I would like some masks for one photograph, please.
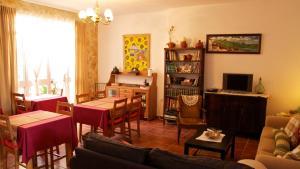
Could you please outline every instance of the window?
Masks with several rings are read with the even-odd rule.
[[[50,93],[54,86],[57,88],[63,88],[64,92],[64,95],[68,96],[70,101],[74,101],[75,89],[75,24],[74,20],[61,19],[38,16],[20,12],[17,12],[16,17],[16,28],[17,50],[17,57],[18,79],[19,82],[18,87],[19,92],[24,92],[26,96],[35,95],[39,95],[45,93]]]

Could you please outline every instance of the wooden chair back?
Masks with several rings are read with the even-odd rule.
[[[180,117],[185,118],[199,118],[201,117],[202,109],[202,97],[201,95],[197,95],[198,97],[198,102],[193,105],[189,105],[185,104],[181,95],[178,97],[179,107],[179,113]]]
[[[2,114],[0,116],[0,140],[2,141],[7,140],[13,144],[13,145],[17,145],[17,136],[16,131],[15,133],[11,125],[9,118],[9,116]]]
[[[131,102],[130,106],[129,113],[137,112],[139,116],[141,111],[142,105],[142,95],[136,95],[132,97],[131,98]]]
[[[98,99],[105,98],[106,96],[106,83],[95,83],[95,90],[94,94],[93,99]]]
[[[66,115],[73,116],[74,108],[73,104],[68,104],[70,103],[66,102],[57,101],[56,107],[56,111],[57,113]]]
[[[78,104],[90,101],[91,99],[90,95],[87,93],[83,93],[85,94],[80,94],[76,95],[76,103]]]
[[[107,97],[106,96],[106,92],[104,91],[96,91],[94,96],[93,99],[99,99]]]
[[[17,114],[23,112],[28,112],[29,110],[29,109],[26,105],[25,99],[25,95],[20,93],[12,93],[13,100],[16,110]]]
[[[119,118],[123,118],[123,122],[124,121],[127,107],[127,98],[123,98],[125,99],[116,100],[114,101],[114,105],[112,111],[110,111],[110,117],[113,122],[114,120]]]

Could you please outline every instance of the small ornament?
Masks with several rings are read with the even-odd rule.
[[[115,66],[112,71],[112,74],[119,74],[120,73],[118,68]]]
[[[200,40],[196,43],[195,48],[201,48],[199,49],[203,48],[203,42],[202,44],[201,40]]]
[[[259,81],[259,82],[255,87],[255,92],[258,94],[263,94],[265,91],[265,89],[262,83],[262,80],[260,76]]]

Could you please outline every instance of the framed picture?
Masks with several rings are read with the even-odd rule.
[[[209,53],[230,53],[235,54],[233,53],[242,54],[259,54],[261,49],[261,34],[209,34],[207,35],[206,44],[206,52]]]
[[[124,45],[123,49],[124,55],[124,71],[129,72],[134,68],[136,68],[140,71],[147,71],[147,70],[150,66],[150,34],[132,34],[130,35],[123,35],[123,41]]]

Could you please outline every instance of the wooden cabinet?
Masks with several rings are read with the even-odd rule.
[[[106,95],[109,97],[117,96],[130,98],[135,95],[142,95],[142,102],[143,118],[145,118],[149,120],[156,118],[157,104],[157,88],[156,84],[157,74],[153,72],[151,76],[147,76],[146,72],[142,72],[138,75],[128,73],[112,74],[109,81],[107,86],[106,87]],[[146,88],[143,84],[145,79],[146,80],[150,83]]]
[[[210,92],[205,92],[205,107],[207,111],[206,115],[208,126],[215,127],[223,129],[232,129],[238,133],[248,134],[252,135],[259,136],[264,125],[265,121],[267,101],[267,95],[249,94],[235,94],[223,92],[218,92],[214,93]]]
[[[164,86],[164,104],[163,123],[166,120],[170,122],[175,121],[177,116],[177,108],[176,110],[177,97],[180,95],[203,95],[204,79],[204,48],[165,48],[165,63]]]

